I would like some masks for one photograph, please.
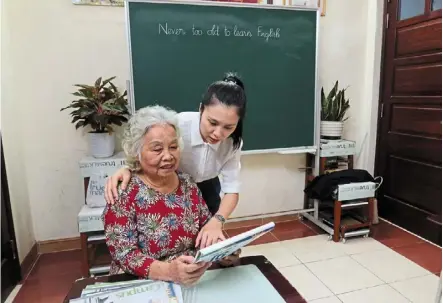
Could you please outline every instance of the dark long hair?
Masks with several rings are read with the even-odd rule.
[[[234,131],[230,136],[233,140],[233,145],[234,149],[239,149],[242,140],[243,124],[246,112],[246,105],[247,101],[243,82],[234,73],[227,73],[223,79],[223,80],[212,83],[208,88],[206,93],[204,94],[202,102],[201,111],[203,112],[205,106],[214,105],[217,101],[227,106],[235,106],[237,109],[237,113],[239,117],[238,123]]]

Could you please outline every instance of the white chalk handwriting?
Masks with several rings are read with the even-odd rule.
[[[262,39],[267,42],[280,39],[282,32],[279,27],[273,27],[258,25],[254,28],[248,27],[244,27],[237,25],[212,24],[209,26],[202,26],[194,24],[186,27],[182,25],[180,26],[174,25],[168,22],[164,22],[162,23],[158,23],[158,35],[167,36],[181,36],[200,37],[204,36],[213,37],[230,37],[234,39],[241,38],[247,39],[258,38]]]

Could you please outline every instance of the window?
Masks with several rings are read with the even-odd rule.
[[[399,20],[403,20],[417,16],[422,15],[425,13],[425,1],[427,0],[400,0],[399,7]],[[440,8],[441,6],[441,0],[433,0],[433,2],[440,2]]]
[[[442,9],[442,0],[432,0],[432,10],[437,10]]]

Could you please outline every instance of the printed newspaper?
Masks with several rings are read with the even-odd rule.
[[[109,283],[96,283],[93,285],[86,286],[82,293],[80,298],[70,300],[70,303],[110,303],[114,302],[129,303],[183,303],[183,297],[180,285],[168,282],[145,280],[133,280],[131,281]]]

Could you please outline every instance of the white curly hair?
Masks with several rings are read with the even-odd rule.
[[[139,159],[141,154],[145,134],[147,133],[152,126],[160,124],[170,124],[175,130],[177,135],[179,148],[181,149],[183,145],[183,141],[180,134],[177,117],[177,112],[165,107],[157,105],[149,106],[139,109],[129,120],[124,132],[122,142],[122,146],[126,156],[126,163],[131,170],[135,171],[139,171],[141,168]]]

